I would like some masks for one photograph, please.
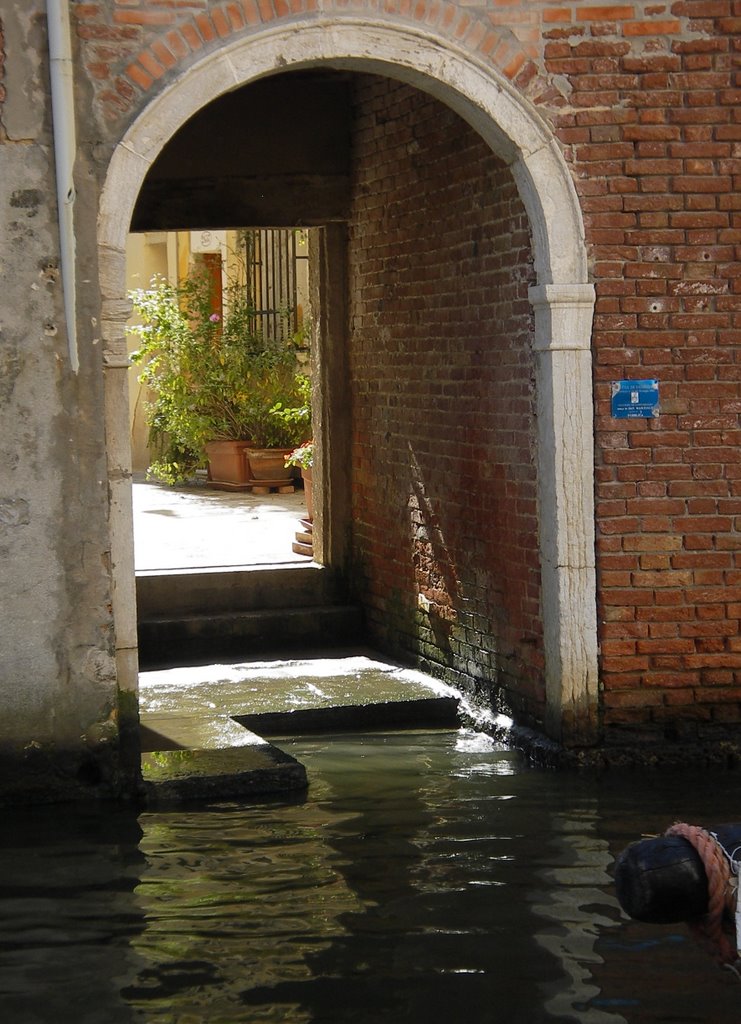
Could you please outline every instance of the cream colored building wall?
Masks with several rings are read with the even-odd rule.
[[[296,251],[297,255],[296,270],[297,302],[299,308],[300,320],[304,323],[311,319],[309,273],[309,264],[308,259],[310,230],[299,230],[296,237]]]
[[[158,275],[169,279],[174,257],[174,235],[162,232],[129,235],[126,248],[127,292],[135,289],[148,287],[153,277]],[[148,429],[145,420],[144,408],[145,394],[138,380],[139,368],[135,366],[130,369],[129,396],[132,454],[132,467],[135,474],[145,472],[150,460],[147,445]],[[128,335],[128,352],[135,351],[139,344],[138,335]],[[136,313],[132,313],[128,323],[135,324],[139,319]]]

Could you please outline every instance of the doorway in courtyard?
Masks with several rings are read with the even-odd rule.
[[[292,228],[243,229],[139,232],[127,239],[127,282],[133,305],[129,344],[133,365],[129,391],[132,449],[135,567],[140,572],[306,562],[313,557],[311,406],[309,230]],[[270,449],[269,473],[262,472],[254,450]]]
[[[363,606],[372,639],[381,648],[474,689],[554,736],[590,736],[596,699],[589,340],[594,293],[587,281],[583,234],[571,180],[544,123],[492,72],[475,67],[440,41],[415,38],[412,48],[397,29],[373,29],[373,62],[364,57],[362,26],[327,35],[310,25],[233,45],[228,66],[207,59],[182,78],[136,120],[114,155],[102,203],[99,243],[113,253],[122,251],[116,211],[128,205],[131,231],[228,230],[237,225],[314,227],[318,318],[313,379],[323,564],[341,576]],[[116,273],[104,281],[104,295],[115,297]],[[166,145],[151,143],[166,124]],[[126,615],[123,592],[113,613]]]

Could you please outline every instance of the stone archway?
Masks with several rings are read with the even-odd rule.
[[[218,96],[268,75],[317,66],[376,73],[399,79],[436,97],[460,114],[510,167],[531,222],[538,285],[531,289],[537,359],[539,538],[542,577],[547,731],[552,738],[572,746],[596,740],[597,676],[593,488],[593,409],[590,341],[595,289],[587,282],[586,254],[580,209],[568,170],[548,127],[501,73],[443,38],[398,24],[347,19],[338,22],[300,21],[235,40],[192,67],[161,92],[138,116],[113,152],[101,197],[98,231],[105,370],[115,616],[120,688],[136,690],[136,634],[126,381],[125,323],[129,312],[125,294],[125,239],[143,179],[165,142],[197,111]]]

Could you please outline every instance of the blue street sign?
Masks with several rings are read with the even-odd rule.
[[[639,380],[627,380],[613,381],[611,385],[612,398],[611,403],[611,415],[615,418],[644,418],[658,417],[660,413],[659,406],[659,381],[655,379],[643,379]]]

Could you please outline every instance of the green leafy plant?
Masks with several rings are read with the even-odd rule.
[[[296,373],[293,382],[292,393],[277,401],[268,411],[273,436],[281,437],[281,442],[264,447],[294,447],[298,441],[307,438],[311,425],[311,380],[306,374]]]
[[[154,278],[149,288],[131,292],[132,303],[143,322],[129,329],[142,340],[131,361],[142,367],[140,378],[151,394],[146,407],[150,446],[156,456],[148,474],[171,484],[185,479],[205,462],[205,446],[210,440],[249,440],[255,447],[294,447],[310,435],[309,378],[298,372],[294,341],[268,340],[256,329],[256,315],[239,280],[230,283],[226,291],[223,316],[213,308],[213,281],[205,268],[197,268],[177,289],[162,278]]]

